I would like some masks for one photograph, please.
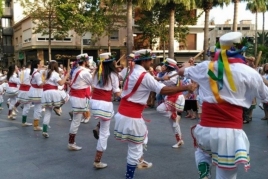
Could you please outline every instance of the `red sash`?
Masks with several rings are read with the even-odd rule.
[[[8,82],[9,87],[17,87],[17,84],[15,83]]]
[[[34,84],[33,85],[32,80],[34,76],[37,72],[39,73],[39,71],[36,71],[32,74],[32,77],[30,83],[32,87],[37,88],[43,89],[42,88],[44,87],[41,86],[36,85],[38,84]]]
[[[70,93],[69,92],[70,96],[72,96],[80,98],[90,98],[90,88],[79,89],[75,89],[71,88]]]
[[[243,119],[242,116],[243,112],[242,107],[230,104],[225,102],[221,103],[213,103],[203,102],[202,107],[202,113],[200,125],[206,127],[228,128],[242,129],[243,124],[242,123]]]
[[[111,91],[101,90],[103,89],[94,88],[92,96],[92,99],[99,100],[108,101],[106,102],[111,102],[112,93],[112,89]]]
[[[52,90],[58,90],[58,86],[56,86],[49,84],[44,84],[43,87],[43,91]]]
[[[173,103],[176,103],[176,101],[178,97],[178,96],[182,94],[182,92],[180,92],[175,94],[169,95],[167,96],[167,100]]]
[[[130,93],[122,98],[120,102],[120,104],[118,110],[119,113],[125,116],[133,118],[141,118],[142,116],[142,111],[144,110],[145,106],[145,105],[137,103],[131,102],[126,100],[135,93],[140,85],[146,73],[147,72],[143,72],[138,79],[134,87]]]
[[[24,84],[20,84],[19,90],[22,91],[29,91],[29,90],[31,86],[29,85]]]

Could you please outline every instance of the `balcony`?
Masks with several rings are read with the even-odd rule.
[[[10,54],[14,54],[14,47],[13,46],[3,45],[2,48],[2,53]]]
[[[13,34],[13,28],[11,27],[3,27],[2,34],[3,36],[7,35],[12,36]]]
[[[7,7],[3,8],[3,16],[1,17],[12,17],[13,15],[13,9],[10,7]]]

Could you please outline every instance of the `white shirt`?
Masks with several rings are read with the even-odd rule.
[[[9,83],[16,83],[18,86],[20,83],[20,82],[19,78],[18,78],[16,73],[14,73],[9,79]]]
[[[74,70],[74,71],[72,75],[72,80],[74,80],[77,72],[81,70],[82,70],[79,74],[76,80],[72,85],[71,88],[76,89],[84,89],[90,87],[92,84],[92,75],[90,74],[90,70],[84,67],[80,66],[78,67]]]
[[[30,74],[30,70],[31,69],[27,68],[25,69],[19,73],[19,77],[20,81],[21,84],[30,85],[30,81],[31,77]]]
[[[174,76],[168,80],[165,80],[161,82],[167,86],[176,86],[178,81],[179,76],[177,75],[175,76]],[[174,71],[168,72],[163,76],[169,75],[167,76],[171,76],[178,73],[174,70]]]
[[[145,105],[146,103],[147,105],[147,100],[149,96],[151,91],[153,91],[159,94],[161,90],[165,85],[155,80],[153,76],[148,73],[144,76],[144,77],[140,85],[137,90],[132,96],[128,98],[128,102],[129,101]],[[133,70],[129,77],[128,88],[127,90],[123,90],[121,96],[122,97],[126,96],[127,95],[131,92],[135,85],[138,79],[143,72],[147,72],[146,71],[143,67],[139,65],[135,65]],[[127,71],[126,70],[121,72],[123,76],[125,76]]]
[[[58,73],[55,71],[54,70],[51,74],[50,78],[46,80],[46,84],[49,84],[54,86],[58,86],[58,81],[62,80],[61,79],[59,73]]]
[[[110,80],[109,78],[108,84],[102,87],[98,84],[97,73],[96,74],[93,78],[93,87],[96,88],[104,90],[109,91],[113,90],[114,93],[119,92],[120,92],[119,83],[119,78],[117,74],[112,72],[110,75]]]
[[[237,91],[235,92],[231,91],[230,87],[225,73],[223,79],[223,88],[219,92],[221,98],[226,101],[232,104],[248,108],[251,106],[252,102],[255,97],[259,98],[265,102],[268,102],[268,89],[263,82],[262,77],[255,70],[248,66],[244,64],[238,63],[230,64],[230,67]],[[195,66],[191,67],[185,69],[184,76],[188,77],[197,82],[200,86],[199,94],[203,102],[216,103],[217,102],[212,92],[209,80],[208,71],[209,61],[205,61]],[[214,64],[214,73],[217,74],[217,61]]]
[[[31,76],[32,76],[31,81],[32,84],[37,84],[39,86],[43,83],[42,80],[42,72],[37,72],[36,73],[37,69],[35,69]]]

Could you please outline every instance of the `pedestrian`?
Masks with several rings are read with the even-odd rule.
[[[69,97],[69,95],[63,90],[58,90],[58,86],[63,86],[68,78],[69,78],[69,73],[62,79],[60,76],[59,72],[58,63],[53,60],[49,62],[48,68],[46,72],[46,80],[43,86],[43,94],[41,100],[43,108],[44,106],[45,108],[45,112],[43,120],[43,131],[42,133],[43,137],[48,138],[49,136],[48,131],[48,127],[50,122],[52,110],[52,109],[57,112],[55,114],[60,113],[59,110],[63,104],[64,104],[68,101]]]
[[[17,103],[19,103],[23,105],[22,118],[22,126],[26,127],[27,126],[32,126],[32,123],[28,123],[27,120],[27,116],[29,112],[31,104],[31,102],[28,95],[31,86],[30,82],[31,78],[30,74],[31,68],[31,61],[27,62],[26,68],[20,72],[19,77],[20,81],[20,85],[18,95]]]
[[[205,61],[193,67],[193,58],[179,70],[179,74],[190,78],[199,83],[199,94],[203,100],[201,122],[197,124],[193,132],[197,149],[195,153],[196,163],[201,179],[210,178],[210,169],[212,162],[216,167],[216,178],[233,179],[237,179],[237,168],[240,163],[244,164],[246,170],[250,168],[249,147],[249,141],[245,133],[242,128],[243,126],[242,117],[243,107],[249,108],[255,96],[268,103],[268,89],[264,84],[260,75],[253,69],[245,64],[246,62],[242,54],[247,47],[247,42],[240,32],[230,32],[220,37],[220,50],[215,55],[214,61]],[[214,71],[217,71],[216,76]]]
[[[95,73],[93,77],[93,85],[94,91],[93,89],[92,97],[90,101],[91,111],[94,117],[99,120],[100,124],[99,133],[99,138],[97,143],[95,159],[93,164],[95,168],[103,168],[107,167],[107,163],[102,163],[101,160],[103,153],[107,147],[107,141],[110,134],[110,123],[112,118],[114,114],[112,99],[112,94],[115,93],[115,97],[119,97],[120,95],[119,80],[116,67],[115,66],[114,59],[111,55],[111,53],[104,53],[100,55],[100,61],[98,65]]]
[[[172,146],[174,148],[178,148],[184,144],[184,142],[182,139],[182,135],[180,126],[179,122],[181,118],[181,113],[183,112],[185,101],[184,95],[180,91],[179,93],[168,95],[165,97],[165,101],[162,103],[157,107],[157,111],[161,113],[164,113],[166,117],[168,117],[172,129],[175,136],[176,142],[177,143]],[[167,86],[177,86],[181,85],[180,79],[178,75],[166,80],[161,80],[161,82]],[[171,68],[175,69],[171,71],[173,71],[176,69],[177,62],[171,58],[167,58],[164,64],[167,68]],[[172,75],[168,73],[167,73],[166,75]]]
[[[152,62],[153,57],[150,49],[139,50],[135,52],[135,58],[134,60],[135,64],[129,73],[122,73],[123,76],[126,76],[125,81],[123,85],[123,90],[121,95],[121,99],[118,111],[115,116],[115,122],[114,135],[117,140],[124,141],[128,143],[127,165],[126,174],[126,179],[130,179],[134,178],[135,168],[150,168],[152,165],[152,163],[148,162],[143,159],[143,146],[147,145],[148,137],[148,132],[147,127],[143,118],[142,117],[142,112],[145,107],[148,98],[151,90],[157,93],[166,94],[172,94],[176,93],[193,88],[193,85],[187,86],[169,87],[165,87],[165,85],[156,81],[153,76],[152,76],[145,71],[150,69]]]
[[[79,66],[73,71],[72,76],[72,80],[70,86],[71,90],[70,91],[70,101],[72,106],[73,118],[70,128],[69,135],[68,149],[73,151],[77,151],[82,149],[83,148],[77,145],[76,146],[75,139],[76,135],[81,122],[82,117],[84,112],[88,111],[89,104],[90,92],[86,90],[91,86],[92,82],[92,75],[90,74],[89,67],[89,59],[88,54],[81,54],[77,56],[78,64]]]
[[[15,114],[12,114],[16,101],[16,100],[18,93],[19,89],[18,86],[20,83],[20,81],[18,77],[18,67],[16,65],[12,65],[8,67],[10,68],[9,69],[7,75],[8,87],[6,89],[6,96],[8,96],[10,100],[8,114],[8,119],[10,119],[14,120],[15,118]]]
[[[31,70],[30,72],[31,78],[30,82],[31,86],[28,95],[30,100],[34,106],[34,114],[33,112],[34,122],[33,127],[34,131],[42,131],[42,127],[39,126],[39,122],[41,118],[42,112],[41,98],[43,93],[43,86],[44,82],[42,78],[44,71],[41,70],[40,60],[33,60],[31,66]]]

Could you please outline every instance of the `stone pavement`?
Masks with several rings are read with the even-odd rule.
[[[84,148],[80,151],[75,152],[67,150],[68,135],[70,124],[68,112],[71,108],[69,103],[63,107],[63,115],[59,117],[54,114],[52,116],[49,132],[51,138],[45,139],[42,137],[41,132],[34,132],[31,127],[21,127],[21,108],[15,121],[11,121],[7,119],[7,109],[2,110],[0,114],[0,179],[105,179],[124,179],[126,164],[127,148],[127,144],[116,141],[113,137],[114,120],[112,120],[110,129],[111,135],[108,141],[108,147],[106,152],[104,153],[102,161],[108,164],[107,169],[97,170],[93,168],[93,164],[97,142],[93,136],[92,131],[97,122],[94,118],[87,124],[81,124],[76,139],[77,144]],[[148,152],[145,151],[145,159],[153,163],[153,167],[146,170],[136,170],[136,179],[197,179],[198,175],[195,164],[193,143],[190,132],[190,127],[196,124],[197,120],[182,119],[181,124],[182,132],[185,145],[178,149],[170,148],[176,142],[167,119],[153,109],[146,109],[144,115],[146,119],[151,119],[151,123],[147,123],[149,131],[149,135]],[[258,107],[254,110],[253,121],[249,124],[244,125],[244,129],[251,143],[251,169],[246,173],[241,165],[239,169],[238,179],[268,179],[268,137],[267,139],[268,127],[267,122],[259,120],[263,116],[263,112]],[[28,122],[32,122],[32,116],[33,108],[31,108]],[[115,108],[116,110],[119,102],[115,102]],[[213,168],[212,173],[214,178],[215,168]]]

